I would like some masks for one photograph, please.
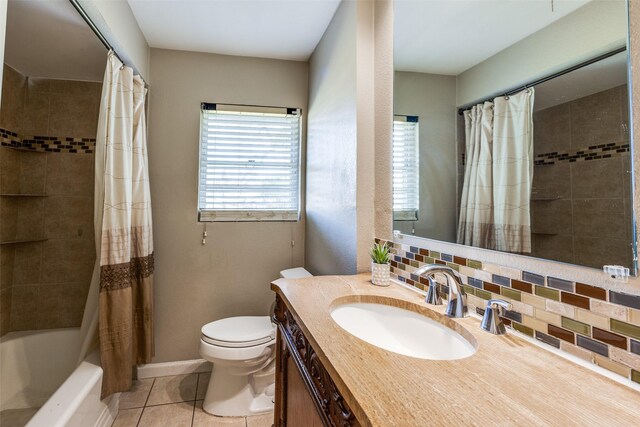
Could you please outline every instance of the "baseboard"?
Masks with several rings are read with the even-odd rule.
[[[184,374],[209,372],[212,368],[212,364],[203,359],[196,359],[194,360],[179,361],[171,362],[155,363],[140,365],[137,368],[137,377],[140,379]]]
[[[108,403],[104,407],[95,424],[95,427],[108,427],[112,426],[118,414],[120,393],[115,393],[117,394],[112,395]]]

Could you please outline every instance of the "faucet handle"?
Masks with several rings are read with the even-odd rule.
[[[495,335],[505,334],[506,330],[504,324],[500,318],[501,311],[506,310],[512,310],[512,304],[506,301],[498,299],[492,299],[487,302],[487,304],[481,324],[481,328]]]
[[[489,309],[499,309],[510,310],[513,308],[512,304],[504,300],[498,299],[490,299],[492,300],[488,300],[486,308]]]
[[[443,305],[442,299],[438,290],[438,284],[436,280],[435,280],[433,276],[428,276],[429,285],[426,297],[426,303],[434,305]]]

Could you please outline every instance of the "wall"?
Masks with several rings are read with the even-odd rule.
[[[457,105],[462,106],[546,76],[624,45],[627,35],[625,1],[593,1],[537,32],[462,73],[458,77]]]
[[[305,265],[313,274],[356,273],[356,193],[357,189],[356,174],[357,136],[356,61],[357,2],[342,2],[309,61],[309,107],[307,145],[306,226],[306,252]]]
[[[147,42],[137,23],[128,3],[124,1],[86,0],[79,0],[78,2],[96,26],[105,37],[126,65],[130,66],[145,79],[149,78],[150,65],[149,60],[150,50]]]
[[[394,221],[394,229],[410,235],[413,227],[417,236],[428,236],[437,240],[456,241],[456,180],[457,176],[456,155],[456,77],[450,76],[396,71],[394,75],[394,114],[419,116],[419,154],[420,176],[419,180],[420,198],[418,221]],[[443,187],[453,191],[442,191]]]
[[[535,161],[531,208],[533,240],[532,256],[599,268],[606,264],[632,266],[632,232],[629,131],[628,86],[623,85],[542,110],[534,112],[534,151]]]
[[[374,1],[374,64],[373,68],[374,76],[374,131],[375,155],[373,167],[375,171],[374,220],[374,236],[379,236],[391,239],[393,229],[392,212],[392,150],[390,142],[392,140],[393,126],[392,122],[393,112],[393,22],[394,18],[393,1],[387,0]]]
[[[268,314],[274,297],[268,283],[278,277],[279,270],[304,265],[304,212],[300,222],[282,222],[206,223],[208,237],[205,247],[201,243],[205,223],[197,223],[197,188],[200,102],[297,107],[303,108],[303,117],[307,117],[308,64],[301,62],[263,59],[152,49],[149,103],[149,158],[154,228],[155,258],[155,304],[156,362],[199,358],[198,345],[201,327],[208,322],[231,316]],[[303,136],[307,126],[303,121]]]
[[[357,102],[356,117],[356,241],[356,272],[369,271],[371,261],[369,251],[375,237],[374,210],[376,189],[375,184],[376,171],[374,165],[376,153],[375,136],[375,111],[374,68],[375,57],[374,34],[374,2],[358,1],[356,15],[356,98]]]
[[[370,261],[368,253],[377,230],[383,235],[391,235],[390,158],[392,86],[392,6],[391,2],[345,1],[339,7],[310,60],[309,117],[307,181],[306,267],[314,274],[348,274],[369,269]]]
[[[11,299],[9,311],[5,311],[7,304],[3,299],[3,332],[80,326],[95,257],[93,237],[93,156],[101,89],[101,83],[54,80],[25,77],[5,65],[3,90],[5,94],[0,112],[2,143],[0,150],[2,205],[0,211],[2,225],[0,238],[5,244],[1,245],[3,298],[7,292]],[[24,243],[6,244],[11,241],[30,241]]]

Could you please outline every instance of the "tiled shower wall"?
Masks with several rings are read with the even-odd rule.
[[[467,294],[469,309],[482,314],[488,299],[502,299],[512,303],[513,309],[504,313],[503,321],[510,327],[553,347],[572,354],[640,384],[640,296],[605,289],[588,284],[565,280],[560,277],[553,277],[465,258],[432,250],[426,247],[412,246],[376,239],[376,241],[391,244],[393,256],[391,263],[392,277],[423,291],[428,284],[425,278],[418,277],[412,272],[422,265],[435,263],[449,266],[459,272]]]
[[[101,89],[100,83],[42,79],[26,77],[5,65],[2,104],[0,111],[0,136],[2,143],[0,150],[0,233],[1,283],[0,306],[1,314],[0,332],[80,326],[95,257],[93,234],[93,154]]]
[[[617,264],[627,266],[632,265],[632,211],[630,195],[631,188],[630,179],[631,173],[630,156],[628,86],[623,85],[555,106],[534,113],[534,176],[531,203],[532,235],[533,249],[532,256],[598,268],[606,264]]]

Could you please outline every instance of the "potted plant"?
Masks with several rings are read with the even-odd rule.
[[[372,284],[379,286],[388,286],[390,283],[390,247],[386,244],[375,243],[372,248],[370,254],[372,261],[371,265],[372,279],[371,278]]]

